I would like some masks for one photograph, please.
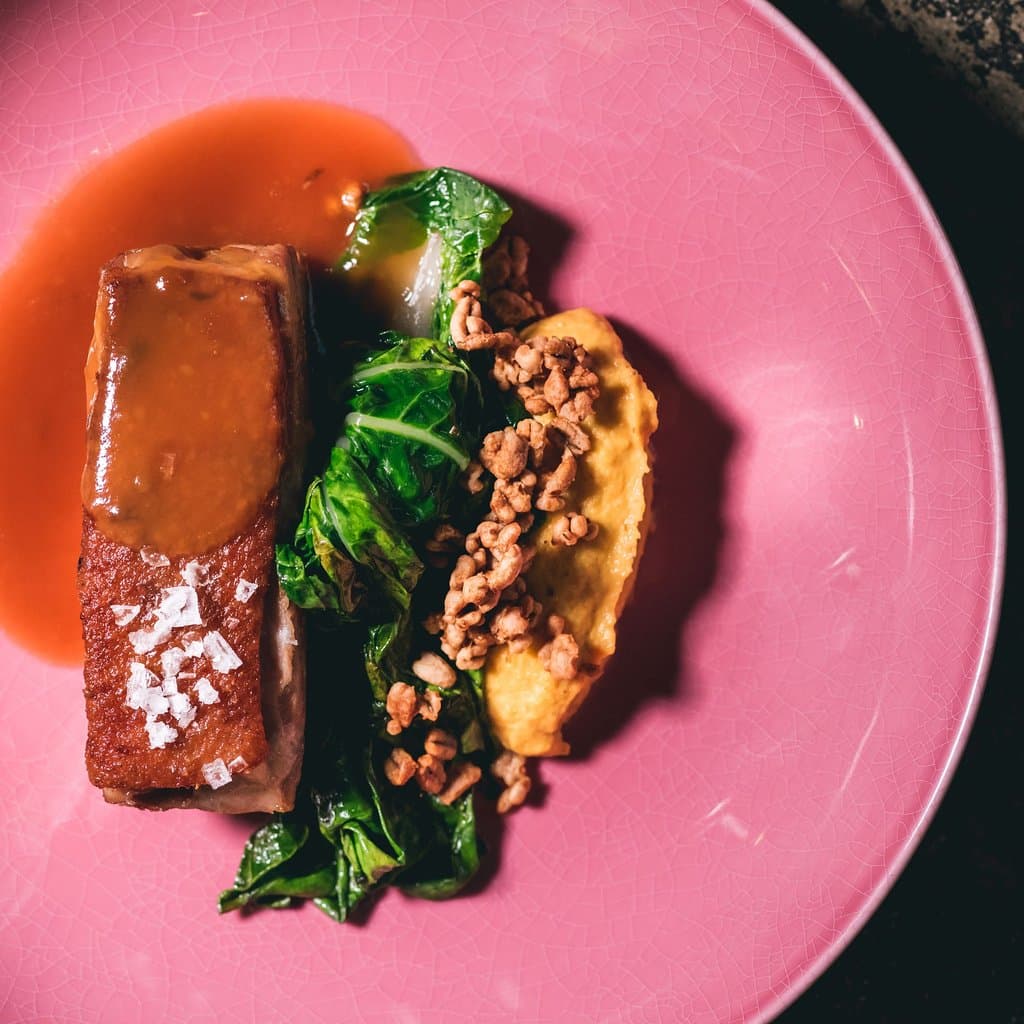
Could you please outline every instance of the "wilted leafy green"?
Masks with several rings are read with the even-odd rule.
[[[405,534],[398,528],[369,477],[345,448],[335,446],[323,474],[310,484],[293,545],[279,545],[277,551],[278,574],[285,592],[294,603],[306,609],[335,611],[342,620],[351,620],[368,592],[384,599],[388,605],[401,610],[408,609],[412,593],[423,567]]]
[[[350,410],[344,419],[344,446],[375,482],[391,513],[404,525],[417,526],[436,519],[444,512],[444,500],[479,442],[482,397],[478,378],[458,355],[428,339],[402,339],[357,365],[348,381],[346,397]]]
[[[311,482],[293,542],[277,548],[277,571],[283,588],[294,603],[310,611],[306,753],[295,809],[257,830],[247,844],[234,886],[221,895],[220,910],[285,906],[306,898],[339,922],[379,887],[391,884],[420,897],[439,899],[457,893],[478,869],[480,853],[471,792],[447,806],[412,783],[397,788],[382,778],[383,765],[395,744],[419,751],[430,722],[418,717],[397,741],[386,732],[386,695],[395,681],[413,682],[422,695],[430,688],[411,675],[410,660],[438,643],[417,624],[443,600],[446,573],[422,585],[423,565],[415,550],[443,515],[470,512],[447,508],[458,478],[490,423],[504,424],[506,413],[491,391],[484,392],[476,369],[449,346],[450,288],[462,279],[480,279],[482,250],[495,241],[511,210],[492,190],[460,172],[444,168],[403,177],[366,199],[341,266],[365,269],[427,242],[437,257],[436,275],[420,276],[430,286],[427,326],[434,339],[385,334],[360,362],[339,349],[322,353],[338,408],[318,429],[336,440],[323,471]],[[455,685],[445,690],[439,725],[460,738],[460,757],[485,765],[494,753],[484,719],[480,674],[458,672]]]
[[[374,890],[389,883],[421,897],[437,899],[456,894],[476,872],[480,854],[471,793],[446,806],[411,784],[399,789],[382,780],[378,773],[394,742],[381,728],[385,718],[381,703],[368,686],[358,687],[354,660],[360,653],[344,640],[340,651],[320,633],[314,634],[319,659],[335,650],[334,664],[350,685],[312,692],[307,741],[309,748],[296,810],[278,817],[254,833],[246,847],[234,886],[220,896],[220,910],[287,907],[297,899],[309,899],[335,920],[342,921]],[[480,714],[475,685],[468,675],[461,672],[454,688],[446,692],[446,725],[455,730]],[[381,646],[368,642],[362,651],[365,662],[385,674],[391,643]],[[408,744],[427,728],[422,722],[403,735],[401,743]],[[330,674],[322,660],[315,663],[320,679]],[[351,624],[344,627],[350,642],[360,627]]]
[[[292,897],[315,898],[329,896],[335,885],[334,872],[329,865],[310,863],[309,827],[296,819],[289,821],[278,818],[254,832],[246,845],[233,888],[221,893],[218,909],[223,912],[247,906],[253,907],[266,906],[278,908],[290,905]],[[323,861],[313,852],[313,861]]]
[[[431,235],[438,239],[436,273],[423,275],[432,294],[417,299],[426,301],[431,315],[420,322],[423,330],[429,322],[433,338],[448,341],[448,326],[453,308],[448,292],[463,279],[480,281],[482,252],[496,241],[512,210],[495,191],[463,172],[444,167],[395,177],[387,186],[368,195],[356,217],[350,242],[340,262],[340,269],[368,274],[375,265],[397,254],[423,246]]]
[[[480,847],[476,831],[474,807],[471,794],[467,794],[449,806],[444,806],[435,800],[431,800],[435,813],[434,825],[437,830],[436,840],[430,845],[428,856],[403,876],[399,884],[404,891],[412,895],[430,899],[442,899],[450,897],[462,889],[479,867]]]

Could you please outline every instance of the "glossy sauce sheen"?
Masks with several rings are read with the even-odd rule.
[[[176,250],[157,249],[107,267],[102,275],[96,318],[95,358],[100,385],[89,416],[88,455],[82,490],[83,503],[104,536],[134,548],[149,547],[169,556],[202,553],[229,540],[253,519],[260,504],[277,481],[283,459],[282,415],[278,384],[282,372],[276,314],[281,292],[269,269],[254,259],[238,267],[180,259]]]
[[[92,168],[69,192],[48,208],[0,281],[0,627],[18,642],[50,660],[69,664],[82,659],[75,577],[81,522],[80,482],[86,458],[83,371],[91,338],[100,267],[123,251],[165,243],[206,248],[232,244],[291,243],[315,263],[332,264],[340,254],[350,216],[341,198],[354,182],[378,183],[388,176],[418,166],[408,144],[380,122],[336,106],[308,101],[266,100],[214,108],[166,126]]]

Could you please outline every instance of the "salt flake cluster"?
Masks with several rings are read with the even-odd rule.
[[[243,662],[220,632],[212,629],[199,638],[194,634],[185,638],[180,645],[165,646],[175,631],[203,625],[197,590],[211,581],[210,569],[197,561],[190,561],[179,571],[184,585],[161,588],[156,606],[144,617],[141,626],[128,634],[128,640],[137,655],[149,654],[159,648],[160,675],[141,661],[132,661],[125,690],[125,705],[145,714],[145,727],[151,749],[161,749],[175,741],[195,720],[199,706],[218,703],[221,695],[209,678],[187,670],[189,663],[206,656],[214,672],[226,674],[240,667]],[[247,767],[243,758],[237,757],[228,765],[220,758],[203,766],[204,777],[214,789],[230,782],[232,772]],[[109,606],[116,625],[125,626],[139,618],[142,606],[117,604]],[[140,557],[150,566],[170,565],[169,558],[145,549]],[[235,600],[247,601],[257,589],[255,585],[239,579]]]
[[[211,762],[207,763],[202,766],[202,772],[205,780],[212,789],[218,789],[229,783],[232,778],[232,774],[229,770],[223,759],[217,758]]]
[[[237,756],[226,764],[222,758],[217,758],[203,765],[201,770],[205,780],[212,789],[219,789],[226,785],[232,780],[233,774],[243,771],[249,766],[242,756]]]

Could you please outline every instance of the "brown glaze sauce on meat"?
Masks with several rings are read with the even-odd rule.
[[[175,250],[150,250],[142,267],[108,267],[102,275],[97,317],[106,323],[89,357],[95,357],[99,387],[89,418],[86,470],[82,488],[83,504],[104,536],[138,550],[146,546],[169,556],[202,553],[229,540],[254,519],[258,506],[277,482],[283,459],[280,401],[276,384],[281,375],[274,314],[279,296],[266,280],[266,267],[224,266],[223,254],[212,271],[206,262],[185,263]],[[86,388],[95,390],[88,367]]]
[[[163,243],[200,247],[285,242],[308,254],[312,264],[331,265],[339,255],[350,215],[343,198],[355,182],[378,183],[389,175],[419,166],[406,142],[380,122],[333,105],[301,100],[258,100],[213,108],[161,128],[92,168],[64,196],[46,208],[28,238],[0,277],[0,622],[0,628],[20,644],[53,662],[73,663],[81,660],[81,632],[74,574],[81,532],[80,482],[85,456],[83,368],[91,339],[99,269],[122,251]]]

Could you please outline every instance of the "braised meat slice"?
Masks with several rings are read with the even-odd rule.
[[[289,533],[298,515],[304,454],[309,435],[306,414],[305,345],[307,287],[303,262],[289,246],[238,246],[200,252],[163,246],[124,253],[103,268],[86,377],[89,410],[87,460],[83,481],[83,535],[78,577],[85,645],[86,761],[89,777],[109,801],[153,808],[196,807],[232,813],[290,809],[301,765],[305,707],[304,643],[300,616],[277,587],[274,542]]]

